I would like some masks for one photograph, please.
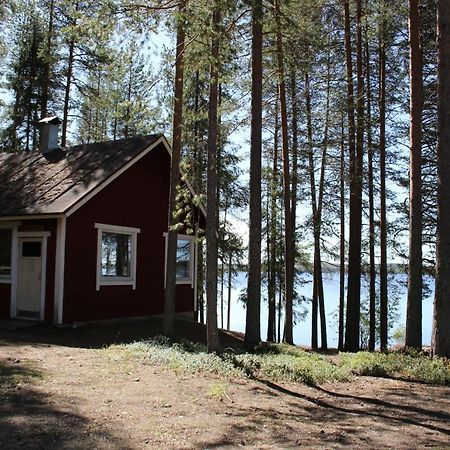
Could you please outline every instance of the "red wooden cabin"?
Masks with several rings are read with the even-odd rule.
[[[170,147],[162,134],[71,147],[50,149],[44,144],[39,152],[0,155],[0,316],[19,317],[52,322],[56,324],[157,315],[163,313],[164,293],[166,237],[168,218]],[[176,312],[187,314],[192,317],[195,310],[196,268],[196,243],[193,236],[179,235],[177,274]],[[57,120],[49,120],[49,124],[58,125]]]

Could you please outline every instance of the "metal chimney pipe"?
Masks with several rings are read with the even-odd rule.
[[[39,149],[42,154],[45,154],[59,148],[58,136],[59,134],[59,126],[63,123],[56,115],[51,117],[46,117],[38,122],[43,125],[42,127],[40,141],[39,145]]]

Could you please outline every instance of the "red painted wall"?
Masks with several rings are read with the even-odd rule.
[[[164,288],[165,241],[163,233],[167,231],[170,157],[162,145],[151,151],[144,157],[101,191],[67,219],[63,322],[67,323],[78,321],[96,320],[163,314]],[[100,286],[100,291],[96,290],[97,233],[94,223],[141,228],[137,240],[137,269],[135,290],[130,286]],[[190,285],[180,285],[177,289],[177,312],[193,311],[194,304],[193,291]]]

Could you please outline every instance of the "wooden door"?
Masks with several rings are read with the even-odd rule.
[[[43,247],[43,238],[19,238],[18,264],[17,267],[17,316],[25,318],[39,319],[41,316],[41,299],[42,277]]]

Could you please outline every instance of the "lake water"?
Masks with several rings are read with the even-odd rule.
[[[338,326],[337,315],[339,299],[339,273],[324,273],[324,286],[325,306],[327,321],[328,347],[337,347],[338,339]],[[247,286],[246,273],[239,273],[235,279],[232,291],[230,328],[236,331],[245,332],[245,305],[237,299],[241,290]],[[406,317],[407,281],[406,275],[397,274],[388,286],[393,292],[395,284],[398,301],[397,310],[399,317],[395,322],[392,331],[405,326]],[[422,328],[424,345],[431,345],[432,317],[434,290],[434,283],[428,279],[430,289],[429,295],[423,299],[423,315]],[[311,326],[310,303],[306,302],[301,305],[306,311],[306,317],[294,325],[294,344],[310,346],[311,341]],[[312,293],[312,277],[308,274],[301,274],[306,283],[297,288],[298,295],[310,298]],[[267,303],[263,302],[261,306],[261,337],[265,340],[267,333]],[[226,301],[227,295],[225,286],[225,307],[224,318],[226,327]],[[219,306],[219,326],[221,326],[220,317],[220,303]],[[362,297],[367,294],[363,287]],[[320,342],[320,325],[319,327],[319,344]],[[391,338],[390,345],[395,342]]]

